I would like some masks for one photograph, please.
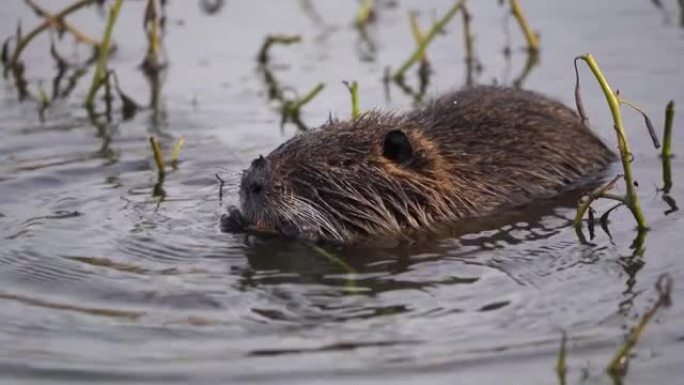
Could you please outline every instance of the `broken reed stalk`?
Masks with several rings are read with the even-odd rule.
[[[158,210],[162,202],[166,197],[166,192],[163,187],[164,182],[165,178],[165,169],[163,157],[161,148],[156,138],[154,137],[150,137],[149,140],[153,153],[154,160],[158,170],[157,175],[157,181],[153,187],[152,196],[158,198],[156,207],[155,212]]]
[[[539,51],[539,39],[537,35],[533,32],[525,16],[521,6],[518,0],[510,0],[511,9],[513,14],[521,28],[525,36],[527,42],[528,50],[534,52]]]
[[[601,186],[582,198],[577,208],[574,223],[575,231],[577,235],[581,240],[585,240],[582,230],[582,221],[585,214],[590,208],[591,205],[596,199],[603,198],[615,200],[623,204],[628,204],[624,197],[608,193],[607,191],[613,188],[619,179],[623,177],[623,175],[618,175],[606,184]]]
[[[307,94],[300,98],[295,100],[282,100],[281,110],[281,128],[285,122],[290,121],[296,124],[300,130],[305,131],[308,129],[300,120],[300,111],[303,106],[311,101],[325,86],[323,83],[319,83],[310,90]]]
[[[471,29],[471,23],[472,17],[466,6],[464,4],[462,11],[463,29],[465,52],[466,76],[466,85],[471,86],[473,83],[473,68],[475,64],[474,43],[473,45],[474,38]]]
[[[562,385],[566,385],[567,363],[566,365],[567,349],[567,333],[564,331],[562,331],[561,342],[558,354],[557,361],[555,368],[555,370],[559,379],[559,383]]]
[[[158,141],[155,137],[149,137],[150,146],[153,152],[153,157],[158,170],[159,175],[162,176],[165,174],[165,168],[163,156],[161,148]]]
[[[374,0],[364,0],[361,5],[357,13],[355,20],[355,26],[359,28],[365,27],[373,18]]]
[[[632,172],[631,163],[633,156],[631,152],[623,124],[620,109],[620,101],[617,93],[614,93],[594,58],[592,54],[586,54],[575,58],[585,61],[596,78],[604,94],[609,106],[613,120],[615,130],[617,135],[619,152],[624,174],[623,175],[626,186],[626,195],[622,197],[607,195],[604,190],[598,197],[603,197],[622,201],[631,211],[636,221],[639,230],[644,230],[648,228],[647,222],[642,211],[636,189],[635,181]],[[585,205],[580,205],[575,221],[575,228],[581,232],[581,223],[580,208]],[[587,118],[582,117],[583,121]]]
[[[446,12],[444,16],[435,22],[431,29],[427,32],[412,55],[406,60],[392,76],[393,80],[401,80],[408,69],[423,57],[428,46],[437,34],[441,32],[446,25],[463,6],[465,4],[465,0],[461,0],[456,3]]]
[[[123,4],[123,0],[115,0],[115,3],[110,8],[107,24],[104,33],[96,65],[92,83],[86,98],[86,108],[91,111],[93,111],[95,102],[94,102],[97,91],[105,79],[106,75],[106,69],[112,32],[115,23],[121,8]]]
[[[57,29],[62,29],[72,34],[79,42],[93,46],[95,49],[99,49],[100,43],[94,38],[86,34],[67,22],[63,18],[59,18],[37,4],[32,0],[25,0],[25,3],[31,8],[32,8],[37,15],[46,19],[50,23],[50,27]]]
[[[347,81],[343,82],[348,89],[350,93],[351,97],[351,107],[352,105],[351,119],[354,120],[360,115],[358,104],[358,82],[354,80],[351,84]]]
[[[155,137],[149,137],[150,146],[153,152],[153,157],[159,173],[162,177],[165,173],[165,164],[162,151],[158,141]],[[182,136],[176,143],[172,149],[171,158],[171,165],[174,170],[178,168],[177,167],[180,151],[185,141]]]
[[[671,150],[672,144],[672,128],[675,110],[674,101],[671,100],[667,105],[665,111],[665,118],[663,138],[663,144],[661,152],[661,157],[663,173],[663,186],[662,191],[664,194],[664,199],[670,191],[672,187],[671,162],[672,154]]]
[[[219,181],[219,191],[218,195],[219,205],[223,204],[222,203],[223,193],[223,188],[225,184],[225,181],[217,174],[215,174],[216,179]]]
[[[418,23],[417,16],[417,12],[411,10],[408,15],[409,15],[409,19],[411,28],[412,35],[417,46],[419,46],[425,37],[424,33],[422,32]],[[427,61],[427,55],[423,51],[419,59],[420,61],[425,62]]]
[[[670,100],[666,107],[665,116],[664,130],[663,139],[663,143],[661,155],[664,158],[668,158],[672,156],[671,150],[672,144],[672,129],[674,117],[675,110],[674,101]]]
[[[325,86],[323,83],[319,83],[310,90],[307,94],[300,98],[290,103],[288,109],[292,111],[298,112],[303,106],[311,101]]]
[[[463,25],[464,43],[466,55],[466,61],[471,62],[474,58],[474,52],[473,37],[472,32],[470,26],[472,17],[466,6],[464,4],[462,13],[463,19]]]
[[[171,155],[171,166],[175,171],[178,167],[178,162],[180,151],[182,147],[184,144],[184,137],[180,137],[173,149]]]
[[[54,14],[52,18],[47,18],[42,23],[20,39],[17,44],[12,55],[12,56],[8,62],[8,68],[11,68],[15,66],[19,60],[21,53],[36,36],[53,25],[53,20],[61,20],[68,15],[86,6],[93,4],[96,0],[81,0],[67,7],[55,14]]]
[[[266,65],[268,63],[269,59],[268,53],[272,45],[277,44],[290,45],[301,41],[301,36],[297,35],[270,35],[266,37],[259,51],[257,58],[258,62],[262,65]]]
[[[38,111],[40,120],[43,121],[45,120],[45,112],[49,107],[51,103],[51,100],[42,85],[42,82],[39,82],[38,87],[38,96],[39,104]]]
[[[606,369],[609,374],[614,377],[622,377],[625,373],[625,365],[628,359],[628,356],[631,351],[639,342],[646,327],[658,310],[671,305],[671,294],[673,283],[672,277],[665,273],[658,278],[655,287],[659,295],[653,307],[646,312],[641,318],[638,324],[632,329],[625,342],[618,350]]]

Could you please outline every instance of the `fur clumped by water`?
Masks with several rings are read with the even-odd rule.
[[[418,230],[429,230],[440,224],[459,221],[489,213],[501,206],[522,204],[555,194],[604,168],[614,157],[611,151],[583,125],[575,113],[564,105],[532,92],[500,87],[473,87],[442,96],[424,108],[402,115],[380,112],[368,112],[352,122],[332,121],[317,129],[299,135],[282,144],[267,156],[256,159],[243,174],[240,192],[243,219],[258,229],[306,239],[348,243],[375,236],[395,236]]]

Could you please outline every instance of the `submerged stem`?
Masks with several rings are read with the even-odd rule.
[[[618,175],[605,185],[599,187],[586,196],[584,196],[577,208],[574,224],[575,230],[579,238],[583,241],[585,240],[582,230],[582,222],[585,214],[595,200],[602,197],[619,201],[626,204],[625,199],[626,198],[607,193],[607,191],[614,187],[615,184],[622,175]]]

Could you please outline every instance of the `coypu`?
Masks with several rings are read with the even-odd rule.
[[[240,189],[241,213],[233,207],[227,221],[235,226],[249,224],[260,230],[316,241],[348,243],[382,235],[397,236],[413,230],[433,229],[439,224],[454,222],[487,214],[500,207],[523,204],[561,192],[603,169],[615,156],[581,121],[575,112],[562,104],[534,92],[494,86],[477,86],[444,95],[421,109],[401,115],[381,112],[369,112],[352,121],[330,121],[318,129],[305,132],[285,142],[265,157],[256,158],[243,174]]]

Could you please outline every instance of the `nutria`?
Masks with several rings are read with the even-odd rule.
[[[573,111],[560,103],[533,92],[503,87],[478,86],[445,95],[421,109],[401,115],[375,111],[366,113],[352,121],[330,121],[319,128],[294,137],[278,147],[266,157],[259,156],[243,174],[240,189],[241,214],[233,208],[231,221],[249,224],[260,230],[308,239],[347,243],[382,235],[401,235],[416,230],[433,229],[437,225],[480,216],[505,205],[518,205],[555,194],[602,170],[615,156],[581,121]]]

